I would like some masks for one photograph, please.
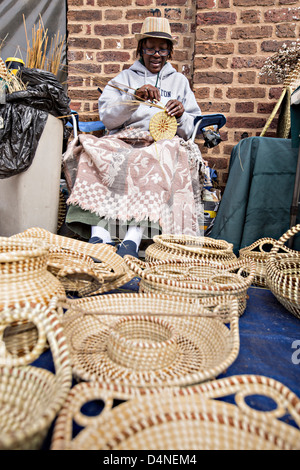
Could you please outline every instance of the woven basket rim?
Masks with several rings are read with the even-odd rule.
[[[4,263],[24,260],[24,259],[42,256],[48,254],[49,250],[49,245],[45,241],[34,239],[15,239],[11,237],[0,237],[0,263]],[[2,245],[4,247],[10,248],[10,250],[5,252],[1,250]]]
[[[165,421],[159,409],[168,411],[169,419],[172,415],[185,420],[192,416],[196,416],[198,412],[203,411],[199,421],[204,424],[205,420],[212,420],[216,430],[223,425],[225,432],[232,434],[230,442],[234,442],[233,434],[238,444],[239,430],[254,435],[258,433],[261,437],[261,442],[271,440],[272,444],[281,446],[285,443],[294,448],[299,448],[300,437],[300,430],[278,420],[279,413],[270,413],[247,408],[243,403],[243,397],[247,395],[260,394],[274,398],[279,405],[280,411],[287,410],[293,417],[299,428],[300,422],[300,402],[298,397],[283,384],[267,377],[252,375],[240,375],[211,381],[189,387],[146,391],[144,396],[136,395],[136,391],[123,387],[119,387],[110,383],[86,382],[78,384],[71,390],[62,410],[57,419],[54,429],[51,445],[51,450],[59,450],[89,448],[94,445],[99,449],[109,440],[113,443],[112,436],[119,437],[114,441],[115,445],[128,437],[137,435],[149,426],[153,426],[154,433],[158,423],[163,424]],[[100,397],[104,399],[105,407],[100,417],[91,420],[78,412],[82,405],[88,401]],[[188,408],[184,406],[181,410],[171,405],[177,403],[185,404],[192,403],[197,405],[195,409],[196,414],[182,412]],[[86,428],[73,440],[71,424],[76,419],[81,426]],[[233,393],[238,399],[235,405],[227,403],[219,399]],[[112,409],[113,399],[130,400]],[[144,416],[144,425],[138,425],[139,416]],[[180,421],[177,421],[179,434],[184,429],[180,427]],[[89,440],[91,435],[98,437],[94,442]],[[211,405],[216,413],[209,413]],[[182,435],[182,444],[184,440]]]
[[[28,443],[37,435],[41,434],[49,428],[53,420],[63,405],[71,387],[72,381],[72,372],[70,358],[64,333],[56,309],[56,305],[57,299],[53,299],[48,306],[41,304],[36,304],[34,308],[31,303],[27,303],[23,306],[6,307],[1,314],[1,321],[5,323],[14,318],[14,314],[21,311],[24,318],[29,318],[33,322],[39,318],[39,322],[43,327],[44,331],[42,331],[47,339],[52,353],[55,373],[30,365],[21,365],[24,361],[29,364],[36,358],[34,352],[30,353],[24,360],[20,359],[20,366],[11,365],[12,361],[9,357],[7,364],[0,365],[0,377],[7,377],[6,385],[10,379],[16,382],[23,384],[25,389],[26,381],[33,383],[47,382],[56,388],[53,392],[52,400],[48,407],[44,407],[41,416],[33,415],[30,424],[27,423],[26,428],[22,427],[14,428],[10,434],[6,429],[5,435],[0,436],[0,448],[11,448],[28,447]],[[21,400],[22,397],[18,394],[17,401]],[[1,392],[3,393],[5,387],[1,386]],[[15,359],[17,363],[19,359]]]

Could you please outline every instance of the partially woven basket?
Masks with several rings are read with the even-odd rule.
[[[49,247],[45,241],[34,239],[23,239],[0,237],[0,317],[2,314],[2,310],[7,307],[30,302],[34,305],[40,303],[47,306],[52,298],[59,298],[64,299],[66,294],[63,286],[57,278],[47,270],[47,264],[49,253]],[[22,354],[33,346],[37,338],[37,334],[35,326],[30,321],[20,319],[6,329],[6,342],[10,344],[10,350],[15,350]]]
[[[161,390],[157,393],[140,396],[133,395],[130,400],[115,406],[116,400],[125,400],[127,395],[126,389],[99,382],[80,383],[72,389],[56,421],[51,444],[51,450],[205,450],[300,450],[300,402],[298,397],[281,383],[267,377],[251,375],[242,375],[204,383],[200,385],[178,389]],[[266,405],[262,411],[258,411],[246,404],[246,399],[257,397],[267,401],[274,400],[276,405],[275,410],[269,411]],[[82,411],[95,400],[103,400],[104,407],[98,416],[87,415]],[[286,414],[293,418],[297,426],[294,427],[280,420]],[[232,404],[220,399],[233,394],[237,404]],[[187,462],[185,455],[182,464]],[[75,429],[77,424],[79,432]]]
[[[177,386],[184,386],[213,378],[229,367],[236,358],[239,350],[238,315],[238,304],[236,299],[230,298],[226,307],[227,316],[224,315],[222,302],[215,301],[214,308],[207,308],[199,302],[187,303],[183,298],[146,294],[112,294],[110,295],[69,301],[69,307],[64,316],[64,330],[69,346],[74,377],[80,380],[96,380],[138,389]]]
[[[130,256],[125,256],[124,259],[131,271],[141,278],[139,285],[139,292],[144,293],[161,293],[171,295],[178,295],[189,299],[196,298],[229,295],[235,296],[238,300],[240,317],[244,312],[247,302],[247,292],[253,281],[255,270],[255,263],[251,260],[238,260],[222,264],[206,259],[202,260],[198,259],[173,259],[148,263],[142,261]]]
[[[286,242],[300,231],[300,223],[290,229],[278,239],[271,251],[266,264],[267,284],[269,288],[281,304],[290,312],[295,316],[300,319],[300,252],[293,250],[284,254],[278,254],[279,250],[283,248]]]
[[[266,262],[269,256],[270,252],[272,248],[276,242],[276,240],[272,238],[265,237],[256,241],[250,245],[239,250],[239,259],[252,260],[255,262],[256,266],[255,275],[253,281],[253,285],[266,288],[267,287],[266,278]],[[292,252],[288,247],[282,246],[279,252],[292,253]]]
[[[89,264],[91,259],[93,260],[93,270],[98,277],[98,281],[104,279],[100,286],[95,285],[96,281],[94,276],[90,276],[89,279],[92,284],[90,290],[87,285],[88,279],[86,279],[82,285],[82,292],[79,287],[78,295],[83,295],[83,296],[100,294],[117,288],[121,286],[132,279],[133,275],[128,269],[122,258],[115,253],[115,248],[106,244],[93,244],[67,237],[51,233],[44,229],[36,227],[34,227],[15,235],[10,238],[32,238],[41,240],[47,242],[51,249],[61,249],[61,254],[65,254],[65,263],[69,264],[68,258],[70,257],[70,253],[73,252],[73,259],[75,253],[89,258]],[[62,258],[60,266],[64,267],[64,261]],[[84,268],[82,271],[83,277],[86,275]],[[80,273],[77,269],[77,277],[79,278]],[[70,271],[67,277],[71,277]],[[100,262],[95,262],[96,259]]]
[[[55,417],[64,403],[72,384],[72,373],[66,341],[63,332],[57,313],[51,302],[48,307],[38,303],[34,308],[28,301],[24,306],[6,307],[2,310],[0,318],[0,434],[0,450],[34,450],[40,448]],[[38,326],[39,338],[33,350],[22,357],[18,357],[9,353],[2,338],[3,332],[8,324],[24,318]],[[55,370],[55,374],[41,368],[28,365],[41,355],[47,340],[52,354]]]
[[[238,259],[233,252],[233,245],[223,240],[217,240],[207,237],[199,237],[183,235],[155,235],[153,238],[153,243],[145,250],[145,261],[151,262],[161,260],[169,260],[173,258],[179,259],[183,258],[194,259],[206,259],[220,261],[230,261]]]

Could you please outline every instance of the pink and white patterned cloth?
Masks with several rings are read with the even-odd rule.
[[[98,138],[92,135],[81,134],[70,143],[64,156],[64,167],[67,183],[71,192],[67,202],[105,218],[119,221],[125,223],[133,219],[138,223],[144,220],[159,223],[163,233],[199,236],[203,208],[201,202],[205,166],[199,148],[194,142],[186,141],[176,136],[172,139],[154,142],[149,132],[126,129],[116,134]]]

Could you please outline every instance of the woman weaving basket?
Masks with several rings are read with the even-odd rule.
[[[201,196],[202,184],[198,174],[205,170],[198,146],[189,140],[192,134],[195,117],[201,113],[187,79],[183,74],[177,72],[167,60],[171,58],[175,40],[172,36],[168,20],[161,18],[146,18],[140,34],[135,34],[138,41],[137,59],[129,69],[124,70],[106,85],[99,100],[99,114],[109,133],[101,138],[90,135],[81,135],[69,145],[64,158],[67,179],[72,190],[68,200],[69,208],[66,221],[70,229],[92,242],[113,244],[111,228],[114,222],[125,225],[127,231],[117,253],[121,256],[128,254],[138,257],[138,252],[145,228],[149,225],[163,233],[199,236],[199,218],[201,214]]]

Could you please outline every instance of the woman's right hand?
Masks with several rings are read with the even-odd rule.
[[[154,100],[159,101],[160,101],[160,94],[159,89],[151,85],[146,84],[136,90],[135,89],[135,94],[138,98],[149,101],[153,102]]]

